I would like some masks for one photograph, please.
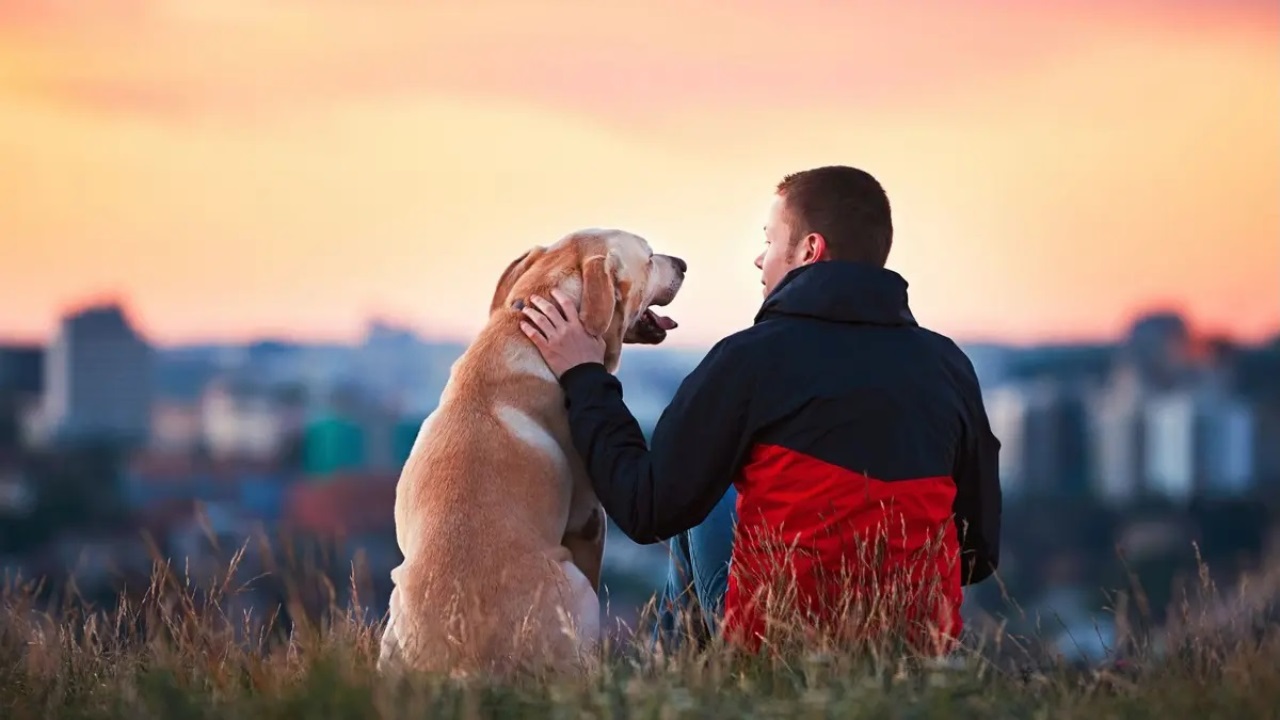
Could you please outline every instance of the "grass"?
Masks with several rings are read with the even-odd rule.
[[[1125,618],[1124,664],[1081,670],[1039,651],[1034,638],[1017,637],[996,626],[968,640],[955,667],[929,666],[885,645],[850,647],[815,642],[749,657],[718,642],[703,650],[681,649],[662,655],[637,642],[607,646],[599,672],[587,678],[525,677],[506,681],[418,676],[393,680],[375,673],[380,627],[365,620],[358,607],[333,607],[311,619],[295,620],[288,630],[272,618],[237,617],[230,609],[238,553],[216,581],[199,590],[192,578],[158,561],[146,592],[123,600],[112,610],[96,610],[70,593],[51,608],[38,605],[39,585],[9,580],[0,603],[0,719],[17,720],[56,718],[478,718],[482,717],[615,718],[801,717],[816,718],[1129,718],[1272,717],[1280,705],[1280,629],[1260,604],[1224,623],[1212,622],[1205,608],[1220,595],[1202,570],[1199,583],[1173,610],[1168,633],[1156,635],[1131,618],[1142,603],[1119,602],[1114,611]],[[310,614],[294,606],[291,617],[306,618]]]

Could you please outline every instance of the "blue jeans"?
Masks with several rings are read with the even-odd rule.
[[[701,524],[673,538],[669,544],[670,556],[667,580],[660,602],[658,623],[654,635],[655,642],[661,639],[669,646],[679,643],[683,630],[691,629],[700,644],[716,634],[718,621],[722,615],[736,520],[736,491],[731,485],[728,491]],[[691,628],[686,627],[691,622],[696,624]]]

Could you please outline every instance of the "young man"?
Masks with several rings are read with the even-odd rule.
[[[524,328],[563,386],[575,446],[585,460],[597,494],[614,523],[637,543],[656,543],[700,525],[732,485],[737,491],[736,524],[720,631],[753,649],[776,623],[830,630],[863,623],[861,633],[886,630],[930,643],[933,652],[946,653],[960,632],[961,586],[988,578],[998,566],[1001,496],[996,467],[1000,443],[991,433],[972,364],[952,340],[918,326],[908,307],[905,280],[884,267],[893,240],[889,200],[874,177],[853,167],[831,166],[792,174],[779,183],[765,232],[765,249],[757,259],[765,299],[752,326],[718,342],[680,387],[654,429],[651,448],[623,402],[621,384],[602,366],[603,342],[583,331],[571,302],[557,293],[554,299],[530,298]]]

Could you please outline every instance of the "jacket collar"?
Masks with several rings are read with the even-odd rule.
[[[895,271],[864,263],[832,260],[810,264],[791,270],[764,301],[755,318],[756,323],[777,315],[808,317],[836,322],[896,326],[913,326],[918,325],[908,306],[907,281]]]

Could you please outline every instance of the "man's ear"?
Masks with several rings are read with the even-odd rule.
[[[821,234],[815,233],[810,233],[800,241],[801,264],[810,264],[826,258],[827,252],[827,244],[825,238]]]
[[[524,272],[547,250],[541,246],[536,246],[512,261],[504,271],[496,287],[491,303],[490,310],[491,314],[505,303],[515,283]]]
[[[582,267],[582,298],[580,314],[580,320],[587,332],[597,337],[602,336],[609,326],[613,316],[616,302],[616,289],[614,275],[615,257],[611,255],[597,255],[587,258]]]

